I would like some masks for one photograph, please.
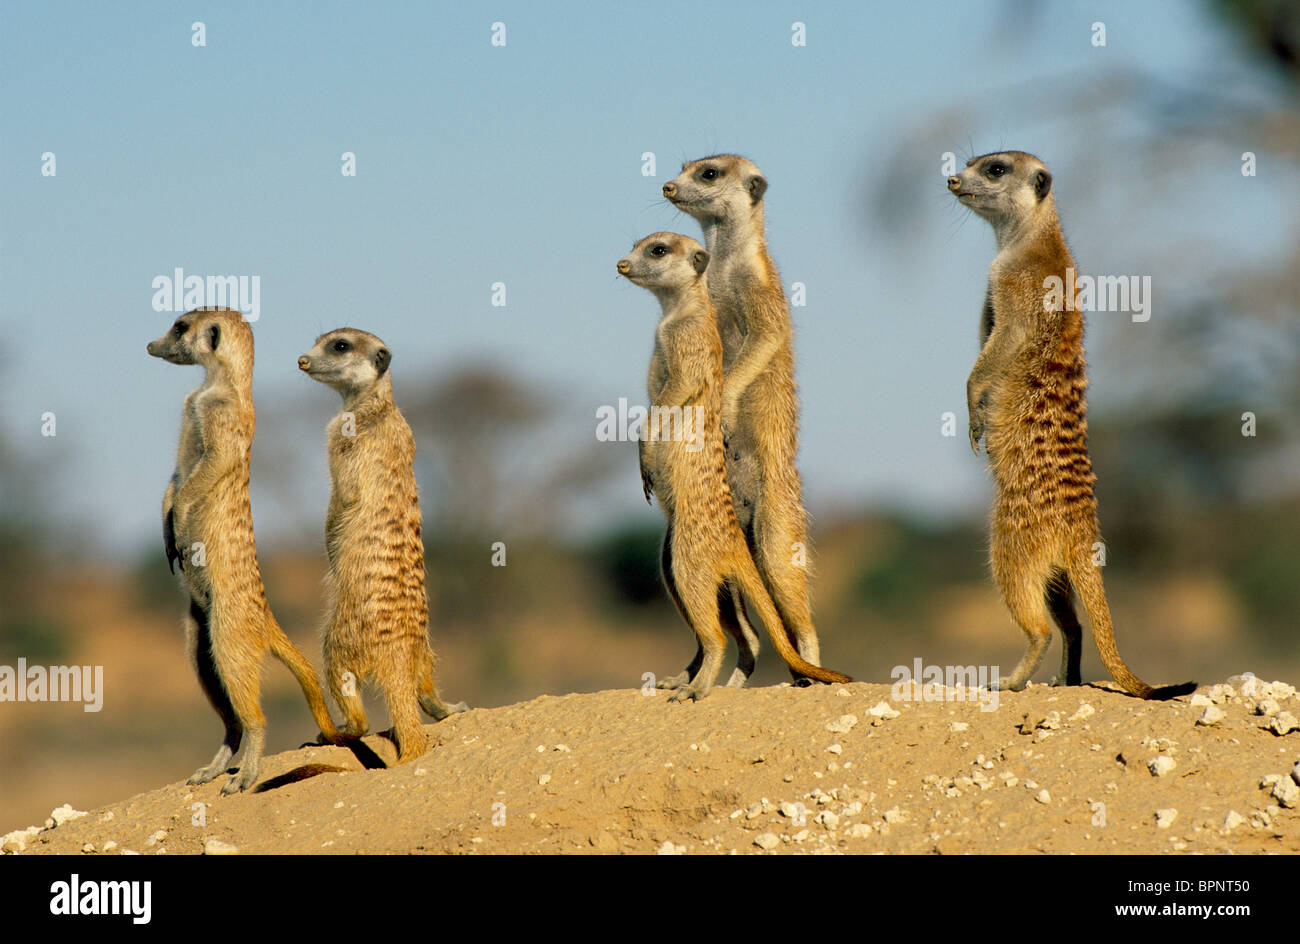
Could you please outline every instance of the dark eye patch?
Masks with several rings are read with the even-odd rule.
[[[345,353],[351,350],[352,346],[349,342],[343,339],[337,339],[331,346],[334,351],[340,353]]]

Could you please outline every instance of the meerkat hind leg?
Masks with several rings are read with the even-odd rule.
[[[187,781],[188,784],[200,784],[209,782],[227,771],[233,755],[239,748],[243,738],[243,728],[222,682],[213,659],[207,613],[200,603],[192,599],[186,621],[186,638],[202,689],[221,719],[225,729],[223,742],[209,764],[196,770]]]
[[[345,671],[336,667],[327,656],[326,665],[328,676],[328,684],[331,695],[343,714],[345,723],[339,728],[341,734],[350,738],[360,738],[369,732],[369,725],[363,702],[359,691],[360,677],[354,672],[349,691],[344,689],[341,677]]]
[[[700,642],[702,658],[698,669],[687,684],[677,689],[669,700],[673,702],[703,699],[711,689],[720,671],[726,648],[726,638],[721,625],[718,607],[718,587],[711,575],[697,572],[690,575],[685,585],[679,580],[678,585],[690,624],[695,631]]]
[[[1040,665],[1051,640],[1052,628],[1042,581],[1022,569],[1018,575],[1003,586],[1005,601],[1014,618],[1028,638],[1027,650],[1011,676],[999,678],[997,690],[1021,691]]]
[[[1062,653],[1060,669],[1052,684],[1075,686],[1081,684],[1081,672],[1082,630],[1073,603],[1073,588],[1065,572],[1057,570],[1049,580],[1046,589],[1046,602],[1053,619],[1062,633]]]
[[[661,575],[668,593],[684,622],[691,626],[691,620],[682,601],[673,575],[671,546],[672,530],[670,525],[665,535],[661,551]],[[704,647],[697,642],[696,653],[684,671],[678,675],[664,678],[657,681],[656,688],[670,690],[682,688],[687,685],[698,672],[704,658]]]
[[[265,719],[259,703],[260,664],[266,651],[256,651],[251,665],[246,663],[248,654],[244,650],[228,645],[218,649],[214,658],[217,674],[224,687],[236,716],[243,729],[243,742],[238,771],[222,788],[222,795],[242,791],[255,784],[265,743]]]
[[[719,612],[723,627],[736,641],[739,652],[737,665],[727,683],[727,687],[742,688],[754,672],[759,645],[759,639],[748,617],[739,588],[729,581],[727,587],[719,590]],[[701,661],[703,650],[701,646],[700,653]]]

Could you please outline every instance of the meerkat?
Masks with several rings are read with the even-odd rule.
[[[325,532],[329,570],[324,649],[328,688],[345,715],[344,736],[360,737],[369,727],[356,681],[376,681],[387,701],[398,751],[398,763],[405,763],[427,749],[418,709],[438,720],[468,709],[464,703],[448,705],[439,698],[434,679],[435,657],[429,641],[422,521],[413,466],[416,447],[412,431],[393,400],[390,350],[378,336],[344,327],[319,336],[312,350],[298,358],[298,367],[310,377],[337,390],[343,399],[342,411],[330,421],[326,431],[331,490]]]
[[[749,596],[783,660],[799,675],[826,682],[849,682],[849,676],[807,663],[790,643],[777,610],[762,581],[739,526],[728,485],[720,424],[722,401],[722,348],[705,272],[711,256],[695,240],[677,234],[655,233],[640,240],[629,254],[617,263],[617,272],[656,295],[662,307],[648,381],[652,411],[640,445],[643,485],[657,497],[668,521],[661,557],[663,579],[671,598],[699,641],[697,657],[683,678],[673,680],[674,702],[705,698],[718,676],[726,646],[725,628],[736,639],[740,656],[729,685],[742,686],[754,667],[759,640],[736,602],[738,590]]]
[[[1112,677],[1129,693],[1143,699],[1167,699],[1193,691],[1195,682],[1153,688],[1132,674],[1118,653],[1100,571],[1092,558],[1101,539],[1087,439],[1084,317],[1072,300],[1051,300],[1048,287],[1053,276],[1063,280],[1075,265],[1059,224],[1050,173],[1038,158],[1016,150],[973,157],[959,175],[948,178],[948,187],[957,199],[991,224],[997,242],[980,323],[980,351],[967,383],[970,443],[977,456],[983,439],[997,489],[991,524],[991,570],[1008,608],[1028,638],[1027,651],[1011,675],[1000,680],[1000,689],[1021,690],[1043,660],[1055,622],[1062,634],[1062,658],[1057,684],[1080,685],[1081,629],[1072,600],[1075,590],[1081,596],[1101,659]]]
[[[225,724],[225,737],[212,762],[196,771],[188,783],[207,783],[220,775],[243,744],[238,771],[222,788],[223,795],[245,790],[255,782],[265,740],[265,719],[260,706],[260,668],[268,649],[294,673],[323,736],[329,741],[338,737],[312,666],[282,630],[269,609],[258,564],[249,497],[250,454],[255,424],[251,387],[254,347],[251,329],[239,312],[223,309],[196,309],[177,318],[169,332],[147,345],[148,354],[178,365],[203,365],[205,381],[185,399],[177,465],[163,499],[163,532],[169,567],[180,565],[180,580],[190,599],[184,620],[188,653],[205,694]]]
[[[752,162],[736,155],[718,155],[684,163],[681,174],[663,186],[664,197],[700,223],[711,260],[708,281],[723,350],[723,379],[721,403],[727,474],[738,521],[763,581],[801,657],[810,664],[820,665],[819,641],[812,618],[808,586],[807,519],[796,461],[798,446],[798,399],[794,376],[791,317],[779,275],[766,246],[764,204],[767,181]]]

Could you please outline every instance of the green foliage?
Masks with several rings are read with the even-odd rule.
[[[588,554],[591,564],[602,581],[609,598],[622,604],[635,607],[659,604],[668,599],[660,575],[660,554],[663,535],[663,527],[634,525],[622,527],[607,534],[590,548]]]

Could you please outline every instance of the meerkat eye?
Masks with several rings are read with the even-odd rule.
[[[701,172],[701,179],[708,181],[716,180],[720,176],[719,171],[715,168],[707,168]]]
[[[341,353],[345,353],[351,349],[351,345],[348,341],[341,339],[334,341],[331,347],[336,352]]]
[[[988,176],[996,178],[1004,175],[1008,169],[1007,165],[999,162],[994,162],[989,165],[987,169]]]
[[[651,250],[651,255],[657,257],[661,257],[667,254],[668,250],[667,246],[663,244],[656,244]]]
[[[174,332],[177,337],[182,336],[188,328],[188,324],[181,322],[177,322],[174,326]]]

